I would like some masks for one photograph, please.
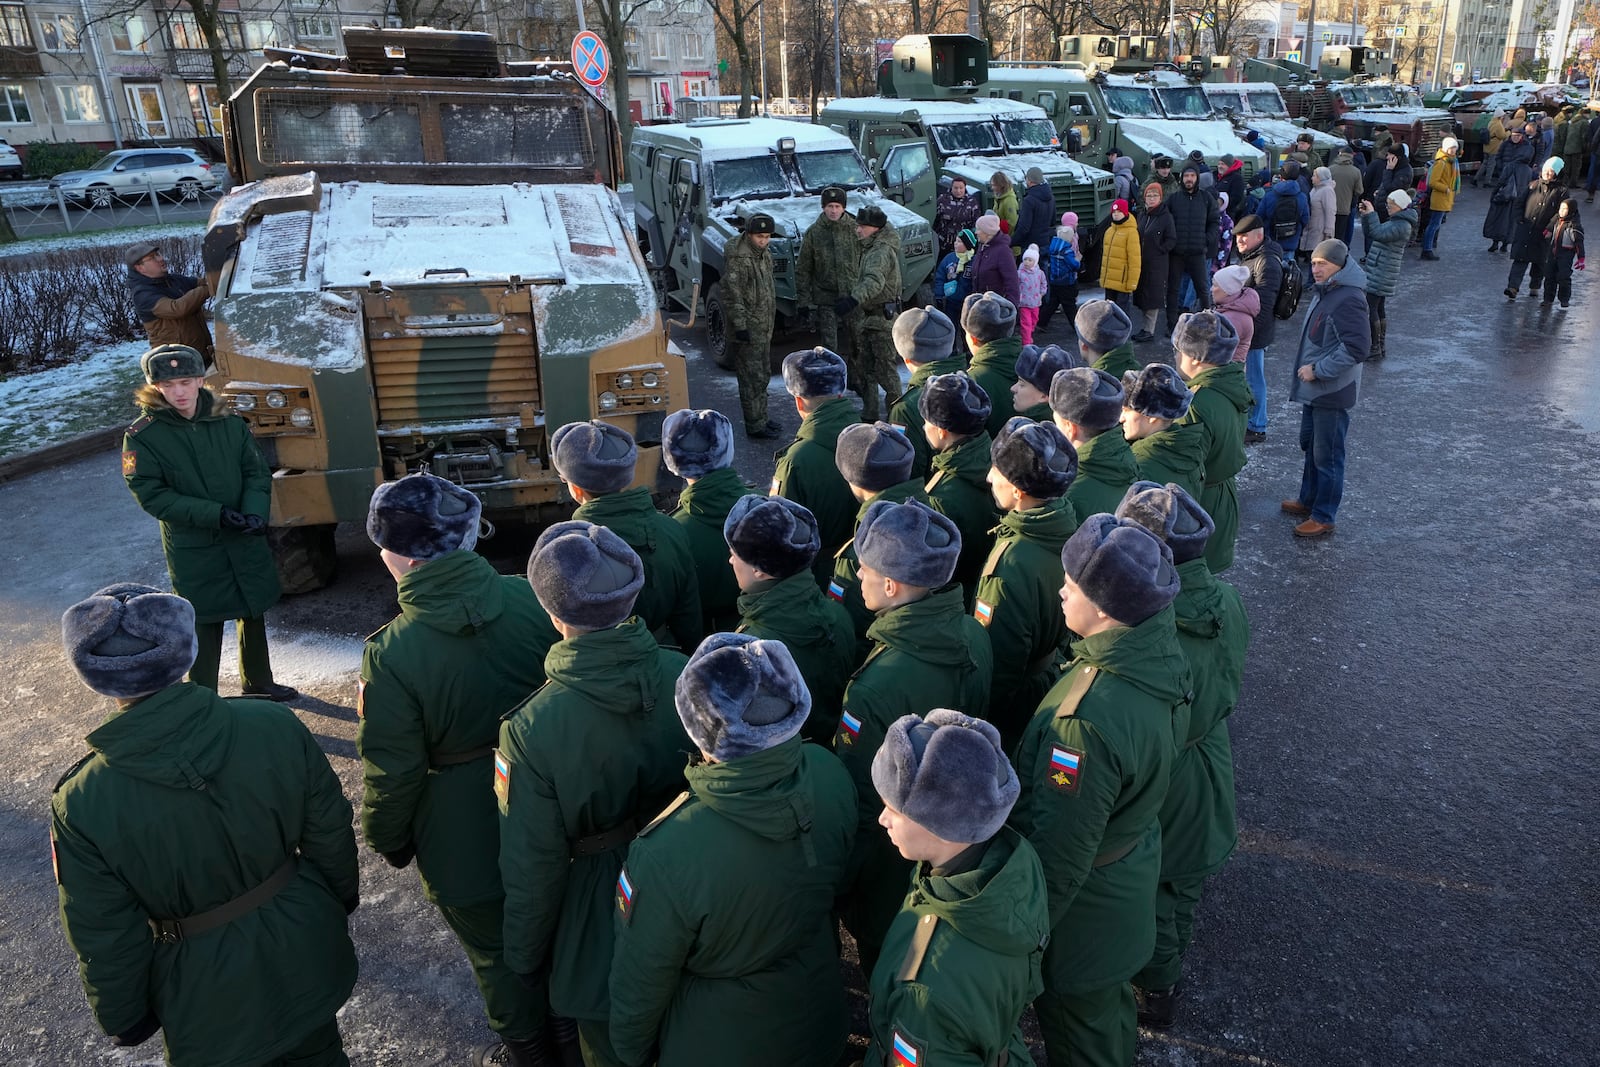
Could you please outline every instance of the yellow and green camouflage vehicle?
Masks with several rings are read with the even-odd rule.
[[[226,105],[226,151],[234,188],[215,206],[204,243],[205,269],[213,291],[217,370],[210,384],[249,422],[273,470],[272,536],[286,590],[312,589],[331,579],[334,523],[364,521],[371,492],[381,482],[424,469],[476,492],[490,517],[543,521],[563,515],[572,505],[550,462],[549,435],[567,421],[602,418],[630,431],[640,443],[638,480],[652,485],[660,474],[660,431],[666,414],[689,404],[684,358],[666,340],[647,270],[615,188],[624,166],[614,117],[561,65],[501,64],[486,33],[345,28],[348,58],[276,49]]]

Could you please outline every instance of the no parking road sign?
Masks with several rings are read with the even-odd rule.
[[[603,85],[609,73],[609,56],[605,44],[595,32],[585,30],[576,35],[572,43],[571,56],[575,73],[584,84],[592,89],[596,89]]]

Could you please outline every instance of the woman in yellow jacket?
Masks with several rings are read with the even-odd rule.
[[[1492,113],[1487,125],[1487,137],[1481,162],[1472,179],[1473,186],[1488,185],[1492,190],[1495,186],[1495,163],[1500,147],[1509,137],[1505,121],[1506,111],[1497,111]]]
[[[1113,204],[1102,241],[1101,280],[1106,299],[1116,304],[1131,316],[1132,294],[1138,287],[1141,271],[1140,237],[1137,224],[1130,213],[1128,202],[1118,198]]]
[[[991,208],[1004,224],[1003,231],[1015,241],[1015,229],[1019,214],[1019,202],[1013,183],[1008,175],[1000,171],[994,171],[989,182],[993,202]],[[1013,248],[1014,258],[1020,255],[1021,248]]]
[[[1460,184],[1459,169],[1457,158],[1460,143],[1453,137],[1444,137],[1429,171],[1427,182],[1430,214],[1422,239],[1421,259],[1426,260],[1436,260],[1440,257],[1433,251],[1439,230],[1449,212],[1453,209],[1453,203]]]

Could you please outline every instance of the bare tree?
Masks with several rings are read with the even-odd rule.
[[[438,29],[466,29],[474,27],[479,11],[479,7],[468,0],[392,0],[396,16],[405,28],[428,27]]]
[[[740,90],[739,117],[748,117],[755,112],[752,104],[759,78],[759,70],[750,39],[762,0],[707,0],[726,39],[733,49],[737,59]]]

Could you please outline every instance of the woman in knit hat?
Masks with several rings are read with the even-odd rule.
[[[1142,323],[1132,339],[1136,342],[1153,341],[1157,317],[1165,305],[1171,254],[1177,239],[1176,222],[1163,198],[1164,188],[1160,181],[1150,181],[1143,188],[1144,211],[1137,221],[1140,244],[1140,271],[1134,302],[1142,316]]]

